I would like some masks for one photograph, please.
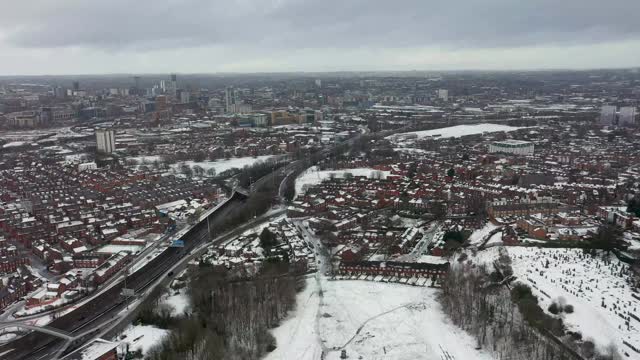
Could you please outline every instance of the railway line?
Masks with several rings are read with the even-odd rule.
[[[96,335],[101,330],[94,324],[105,324],[114,319],[128,303],[120,294],[125,286],[125,280],[121,280],[98,296],[83,304],[71,312],[51,322],[47,326],[73,335],[74,339],[69,343],[65,340],[51,335],[33,332],[8,343],[0,345],[0,360],[49,360],[77,348]],[[189,255],[192,250],[209,241],[220,224],[224,223],[228,215],[246,210],[246,203],[252,193],[262,191],[271,191],[274,199],[279,196],[281,181],[293,172],[301,171],[306,161],[296,160],[262,177],[252,184],[249,195],[236,191],[225,205],[217,208],[181,237],[184,242],[184,248],[168,248],[135,272],[126,276],[126,287],[135,290],[136,294],[144,291],[161,277],[166,276],[168,269]],[[314,154],[322,158],[330,155],[331,150],[326,148]],[[360,136],[345,140],[344,145],[352,145]],[[94,331],[84,330],[92,326]]]
[[[137,294],[143,291],[161,276],[165,275],[167,270],[194,248],[209,240],[208,225],[214,227],[233,209],[240,208],[246,201],[246,197],[238,193],[234,193],[234,195],[227,204],[211,214],[205,219],[188,231],[182,238],[184,242],[184,248],[168,248],[137,271],[127,276],[126,280],[127,288],[133,288]],[[101,295],[84,304],[73,311],[49,323],[48,327],[65,331],[71,334],[77,334],[89,326],[113,318],[127,303],[120,295],[125,284],[124,279],[105,291]],[[52,335],[33,332],[0,347],[1,360],[31,360],[50,359],[59,347],[64,346],[64,341]]]

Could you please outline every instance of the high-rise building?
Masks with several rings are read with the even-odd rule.
[[[155,100],[155,107],[156,111],[164,111],[168,109],[168,105],[167,96],[161,95],[159,96],[157,96]]]
[[[115,149],[115,135],[114,130],[108,129],[96,129],[96,135],[97,151],[100,153],[104,153],[108,154],[113,152]]]
[[[316,79],[315,81],[315,85],[320,88],[322,87],[322,80],[320,79]]]
[[[139,95],[143,93],[141,88],[140,85],[140,80],[141,80],[140,76],[134,76],[134,82],[135,94]]]
[[[176,92],[178,88],[177,85],[177,75],[175,74],[171,74],[170,76],[171,84],[171,88],[170,92],[174,97],[176,94]]]
[[[54,94],[56,98],[60,99],[64,99],[66,96],[66,89],[63,88],[59,86],[56,86],[54,89]]]
[[[182,90],[180,94],[180,102],[183,103],[189,103],[190,101],[190,93],[187,91]]]
[[[448,90],[444,89],[439,89],[438,91],[437,89],[437,94],[438,98],[446,102],[448,101]]]
[[[618,124],[621,126],[631,125],[635,125],[636,123],[636,119],[637,111],[635,107],[621,107],[619,113],[619,119]]]
[[[234,87],[230,86],[225,88],[225,111],[228,113],[234,112],[234,106],[236,103],[236,95]]]
[[[73,84],[73,90],[76,91],[80,90],[80,86],[79,81],[73,81],[72,86]]]
[[[599,123],[603,126],[607,126],[614,125],[615,123],[617,106],[606,105],[602,106],[601,110]]]

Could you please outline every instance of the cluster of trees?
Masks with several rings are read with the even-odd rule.
[[[552,302],[552,304],[548,307],[548,311],[553,314],[556,315],[563,312],[568,314],[573,313],[574,310],[573,305],[567,304],[566,305],[562,299],[560,299],[560,300]]]
[[[216,171],[213,167],[206,170],[202,167],[200,165],[196,165],[190,166],[184,163],[179,165],[179,172],[190,178],[194,176],[201,177],[205,175],[205,174],[209,177],[216,177]]]
[[[238,177],[239,185],[243,187],[249,187],[252,183],[257,181],[257,180],[283,166],[287,165],[289,162],[288,160],[278,159],[272,159],[262,162],[258,162],[251,166],[248,166],[240,170]]]
[[[170,164],[174,164],[179,162],[190,161],[201,162],[209,160],[210,161],[214,161],[222,158],[213,153],[209,153],[204,151],[194,151],[196,152],[185,153],[187,152],[169,154],[163,155],[163,159],[166,163]]]
[[[592,238],[588,245],[591,249],[596,250],[596,249],[605,251],[608,255],[612,251],[618,249],[623,249],[625,246],[623,239],[623,232],[621,228],[615,225],[611,224],[602,224],[598,229],[598,230]]]
[[[277,239],[276,235],[271,232],[268,228],[264,228],[260,235],[259,234],[260,244],[262,248],[267,249],[277,245]]]
[[[538,300],[527,286],[519,283],[511,288],[510,281],[512,272],[508,255],[502,254],[491,271],[481,266],[476,266],[467,261],[462,261],[451,269],[442,281],[443,289],[440,299],[443,309],[455,324],[472,334],[476,338],[478,347],[487,349],[501,358],[518,359],[551,360],[598,359],[618,359],[618,354],[615,348],[610,348],[603,354],[598,354],[592,341],[582,339],[580,334],[566,332],[560,318],[546,314],[538,304]]]
[[[634,196],[628,203],[627,212],[633,213],[635,216],[640,217],[640,200],[636,200]]]
[[[462,232],[457,230],[451,230],[444,233],[443,237],[443,241],[445,241],[445,248],[449,250],[453,250],[457,249],[461,247],[468,236]]]
[[[165,170],[170,168],[166,161],[162,158],[158,159],[155,159],[152,161],[144,159],[140,161],[133,159],[125,159],[124,164],[128,166],[133,166],[140,165],[139,168],[144,170],[148,170],[150,168],[157,170]]]
[[[302,285],[295,275],[289,272],[287,263],[266,263],[258,275],[251,278],[235,278],[226,273],[219,272],[210,267],[201,267],[192,274],[188,289],[192,311],[171,324],[172,332],[159,346],[151,350],[147,357],[153,360],[178,360],[256,359],[276,348],[275,340],[267,330],[276,326],[295,305],[295,295]]]
[[[298,174],[300,173],[296,173],[287,177],[284,181],[285,181],[284,186],[283,196],[286,201],[291,201],[294,199],[295,195],[295,182]]]

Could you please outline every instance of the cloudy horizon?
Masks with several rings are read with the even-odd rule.
[[[394,2],[366,0],[237,0],[233,1],[203,0],[153,0],[90,2],[79,0],[27,0],[6,5],[0,16],[0,75],[43,75],[138,73],[218,73],[364,71],[411,71],[626,68],[640,66],[640,32],[635,15],[640,12],[640,2],[628,0],[611,0],[605,3],[594,0],[533,0],[523,3],[506,0],[454,0],[446,3],[427,0],[402,0]]]

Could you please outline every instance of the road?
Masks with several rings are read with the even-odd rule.
[[[142,292],[158,278],[165,275],[170,267],[174,265],[190,251],[209,240],[208,225],[213,229],[226,218],[228,214],[241,208],[246,202],[246,197],[235,195],[227,203],[188,231],[183,237],[185,248],[168,248],[136,272],[131,274],[127,278],[127,287],[135,289],[136,293]],[[126,305],[124,300],[120,295],[121,291],[124,286],[124,281],[120,280],[101,294],[69,313],[51,322],[48,327],[62,330],[72,334],[81,332],[95,324],[101,323],[117,314]],[[13,360],[30,359],[48,359],[63,342],[57,338],[49,335],[35,333],[31,333],[4,345],[0,346],[0,354],[13,350],[0,358],[1,359]]]
[[[80,341],[75,341],[70,344],[55,336],[33,332],[8,343],[0,346],[0,360],[31,360],[54,359],[62,346],[71,345],[70,349],[76,348],[94,336],[93,331],[99,331],[101,326],[110,322],[128,305],[120,294],[124,286],[124,281],[116,278],[113,285],[97,296],[79,306],[74,310],[49,323],[48,328],[57,329],[76,337],[80,334],[89,333]],[[158,279],[165,276],[178,264],[185,264],[184,258],[191,258],[191,252],[209,242],[216,233],[218,226],[225,222],[230,215],[246,209],[247,196],[235,191],[233,196],[222,206],[203,216],[203,220],[188,230],[182,237],[184,248],[168,248],[137,271],[126,277],[127,288],[134,289],[136,294],[142,294],[155,284],[159,283]],[[281,187],[281,182],[287,174],[302,170],[306,162],[297,160],[261,178],[251,185],[251,193],[262,191],[273,191],[274,200]],[[330,155],[331,149],[324,149],[315,154],[322,158]],[[342,144],[351,145],[363,135],[359,135],[347,140]],[[220,237],[214,236],[219,242]]]
[[[10,306],[0,317],[0,324],[8,323],[11,322],[19,324],[28,320],[34,320],[43,317],[52,313],[62,313],[69,308],[81,306],[85,303],[101,295],[111,287],[114,283],[122,281],[124,278],[124,273],[130,268],[134,266],[139,262],[144,261],[146,257],[160,245],[164,243],[176,234],[164,234],[157,240],[143,250],[130,265],[120,270],[99,287],[100,288],[85,298],[80,299],[78,302],[71,303],[52,310],[46,311],[31,315],[26,316],[16,317],[13,314],[23,308],[25,302],[21,301]]]
[[[433,222],[427,230],[421,239],[410,253],[398,257],[397,261],[414,262],[421,256],[424,254],[428,247],[432,242],[434,237],[442,227],[442,224],[438,222]]]

